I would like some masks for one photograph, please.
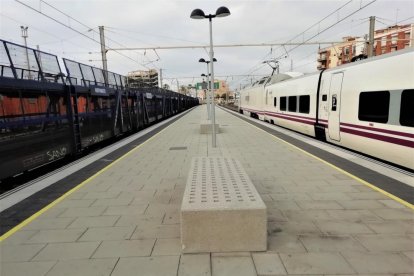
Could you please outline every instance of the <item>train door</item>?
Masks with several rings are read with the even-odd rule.
[[[343,73],[337,73],[332,75],[329,93],[329,100],[328,131],[330,139],[340,141],[340,117],[341,95],[343,77]]]

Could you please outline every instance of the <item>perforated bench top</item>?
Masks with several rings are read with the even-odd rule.
[[[261,209],[266,208],[264,203],[239,161],[233,158],[225,157],[194,157],[192,160],[191,169],[188,177],[181,210],[184,211],[210,210],[230,210],[253,209]]]

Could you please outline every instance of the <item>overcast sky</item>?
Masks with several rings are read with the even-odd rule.
[[[396,24],[414,23],[414,0],[395,1],[391,0],[303,0],[299,1],[289,0],[245,0],[206,1],[194,0],[22,0],[0,0],[0,38],[22,44],[20,25],[28,26],[28,46],[33,47],[39,46],[41,50],[98,67],[102,67],[99,43],[93,41],[99,41],[98,26],[104,26],[107,46],[112,48],[133,47],[208,45],[209,41],[208,20],[196,20],[190,19],[191,10],[199,7],[207,13],[214,13],[219,6],[227,6],[231,12],[231,16],[213,19],[213,36],[214,44],[241,44],[282,42],[301,42],[321,33],[310,41],[324,42],[329,41],[339,41],[345,36],[363,36],[369,32],[368,16],[377,16],[376,29]],[[281,71],[289,71],[293,62],[293,71],[308,72],[316,71],[318,45],[301,46],[291,51],[294,46],[284,48],[279,46],[253,47],[215,48],[215,57],[219,60],[215,65],[215,75],[227,80],[234,89],[252,79],[243,75],[262,75],[271,73],[270,67],[262,63],[265,59],[280,58]],[[206,73],[206,65],[198,62],[199,58],[208,59],[208,49],[176,49],[172,50],[121,51],[129,59],[113,51],[108,51],[108,70],[125,75],[130,71],[148,68],[163,69],[164,83],[168,83],[175,90],[178,80],[180,85],[193,84],[200,80],[200,74]],[[45,14],[91,38],[90,39],[46,17]],[[295,37],[331,13],[333,14],[300,36]],[[32,6],[33,10],[21,4]],[[328,46],[321,43],[320,48]]]

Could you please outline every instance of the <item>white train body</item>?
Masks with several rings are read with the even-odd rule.
[[[414,170],[414,49],[407,49],[304,76],[289,78],[279,81],[274,81],[275,77],[265,80],[262,85],[257,84],[240,92],[240,111],[263,120],[357,151]]]

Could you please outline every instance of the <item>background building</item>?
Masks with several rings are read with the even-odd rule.
[[[386,53],[403,49],[409,47],[413,47],[413,40],[414,24],[407,24],[405,25],[397,25],[388,27],[388,28],[376,30],[374,37],[374,51],[375,55],[380,55]]]
[[[319,50],[318,63],[317,69],[319,70],[331,68],[354,61],[360,58],[366,58],[367,52],[367,35],[365,38],[355,37],[344,37],[342,43]],[[414,30],[414,24],[408,24],[404,25],[398,25],[376,30],[374,34],[374,55],[379,55],[395,51],[414,46],[414,40],[413,36]]]
[[[228,96],[230,98],[234,98],[234,92],[230,91],[229,85],[228,85],[226,81],[222,80],[217,80],[217,78],[214,82],[214,89],[215,87],[214,94],[214,98],[218,99],[217,98],[225,100],[226,100]],[[204,101],[207,89],[207,83],[205,82],[199,82],[201,83],[197,83],[194,87],[196,90],[198,94],[197,94],[200,99]]]
[[[319,50],[318,64],[317,69],[319,70],[331,68],[344,64],[351,62],[354,58],[359,57],[362,55],[366,55],[365,47],[366,43],[365,39],[358,37],[353,37],[349,36],[347,37],[343,37],[343,42],[339,44]]]
[[[148,70],[150,71],[141,70],[133,71],[128,73],[127,77],[130,88],[131,87],[137,88],[142,87],[159,87],[158,78],[158,72],[153,69]]]

